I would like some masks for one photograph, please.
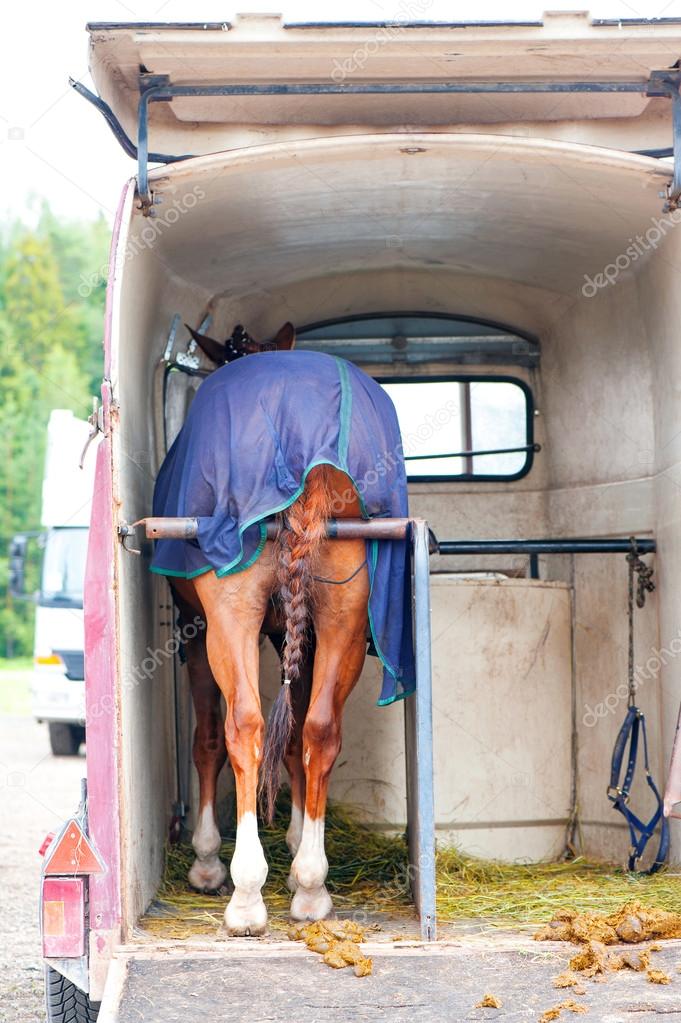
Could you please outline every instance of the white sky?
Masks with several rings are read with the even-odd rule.
[[[3,185],[0,203],[0,219],[29,216],[35,198],[47,198],[55,210],[66,215],[91,219],[101,210],[111,220],[122,184],[135,170],[134,164],[123,152],[99,114],[68,87],[69,74],[93,88],[87,72],[87,21],[171,21],[231,20],[237,11],[270,12],[280,9],[286,20],[386,20],[404,18],[410,7],[410,0],[306,0],[276,3],[245,0],[238,4],[171,0],[28,0],[3,4],[3,28],[0,46],[0,163]],[[580,3],[539,4],[528,0],[431,1],[425,14],[420,0],[418,18],[455,21],[540,19],[546,5],[555,10],[575,10]],[[598,17],[681,17],[681,0],[593,0],[589,10]]]

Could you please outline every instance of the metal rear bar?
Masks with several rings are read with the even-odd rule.
[[[397,540],[408,538],[409,525],[417,520],[406,518],[376,518],[371,520],[357,519],[330,519],[327,524],[327,536],[334,539],[352,539],[359,538]],[[190,517],[147,517],[136,522],[133,526],[144,526],[148,539],[196,539],[198,532],[198,519]],[[280,527],[275,521],[267,522],[267,539],[275,539]]]
[[[640,554],[656,553],[657,546],[653,537],[610,537],[598,538],[570,537],[562,538],[470,540],[466,539],[436,540],[430,532],[429,552],[447,555],[524,554],[528,555],[606,553],[629,553],[634,542]],[[357,519],[329,519],[326,534],[331,538],[345,539],[360,538],[383,539],[403,539],[407,537],[410,524],[423,520],[407,518],[376,518],[371,520]],[[133,526],[144,526],[148,539],[196,539],[199,524],[196,518],[147,517],[136,522]],[[274,521],[267,523],[267,539],[275,539],[280,527]]]
[[[421,936],[424,941],[434,941],[436,936],[435,828],[432,705],[431,619],[429,553],[429,531],[427,521],[415,518],[412,522],[411,534],[413,555],[413,614],[415,647],[416,689],[413,697],[405,701],[405,744],[407,776],[408,837],[412,892],[419,916]]]
[[[636,544],[637,549],[640,554],[656,553],[656,542],[654,538],[569,538],[510,540],[443,540],[438,542],[437,547],[438,553],[444,555],[520,554],[527,555],[558,554],[620,553],[628,553],[632,548],[632,543]]]

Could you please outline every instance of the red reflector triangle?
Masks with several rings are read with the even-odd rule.
[[[48,858],[44,866],[44,875],[65,875],[102,873],[104,868],[98,856],[76,820],[71,818],[59,836],[48,849]]]

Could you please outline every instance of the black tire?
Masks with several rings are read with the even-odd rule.
[[[91,1003],[88,995],[59,973],[50,967],[45,967],[45,985],[46,1015],[47,1023],[96,1023],[99,1013],[100,1003]]]
[[[48,724],[50,744],[53,755],[58,756],[72,756],[77,755],[81,743],[84,737],[84,730],[82,726],[59,722],[51,722]]]

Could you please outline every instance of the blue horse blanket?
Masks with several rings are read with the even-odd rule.
[[[165,459],[156,482],[153,505],[154,516],[190,516],[198,518],[197,540],[158,540],[150,570],[169,576],[191,578],[212,569],[219,577],[248,569],[262,552],[266,538],[266,520],[291,505],[302,492],[307,474],[315,466],[326,463],[346,472],[357,490],[365,517],[407,516],[408,512],[406,479],[400,433],[394,406],[381,386],[351,363],[325,354],[305,351],[278,351],[253,354],[219,368],[200,386],[181,431]],[[388,704],[413,692],[415,682],[411,613],[409,549],[406,541],[367,541],[367,562],[370,579],[369,619],[374,649],[384,665],[384,680],[378,704]]]

